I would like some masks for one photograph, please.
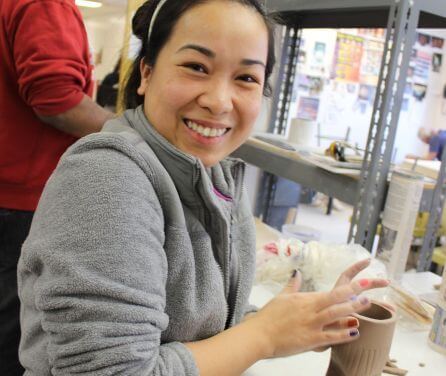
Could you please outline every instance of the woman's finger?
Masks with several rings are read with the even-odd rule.
[[[363,292],[372,289],[376,288],[380,288],[388,286],[389,281],[384,279],[362,279],[353,281],[348,284],[336,287],[332,290],[321,295],[315,304],[318,311],[320,311],[330,306],[348,301],[358,296]]]
[[[373,278],[375,279],[365,279],[365,278],[352,282],[357,284],[361,290],[361,292],[372,289],[379,288],[383,288],[388,286],[390,282],[389,280],[385,279]]]
[[[359,321],[355,318],[351,316],[349,316],[341,319],[324,327],[322,331],[327,331],[351,329],[358,329],[359,327]],[[313,351],[318,352],[322,352],[328,349],[330,347],[325,345],[325,346],[318,347],[314,349],[313,350]]]
[[[322,327],[324,327],[356,312],[370,307],[370,301],[367,297],[363,296],[364,297],[354,298],[350,301],[345,303],[333,305],[328,307],[321,311],[316,315],[316,322],[320,323]]]
[[[302,281],[302,276],[300,271],[296,269],[292,271],[292,273],[290,278],[287,284],[282,291],[282,293],[294,293],[299,292]]]
[[[321,293],[319,299],[315,302],[316,310],[321,311],[328,307],[348,301],[356,296],[360,293],[361,289],[357,287],[358,284],[353,282],[348,284],[337,287],[330,291],[329,292]]]
[[[343,272],[341,276],[350,281],[358,274],[363,270],[367,268],[370,265],[371,259],[369,258],[362,260],[352,265],[347,269]]]
[[[335,330],[353,328],[358,328],[359,326],[359,322],[357,318],[351,316],[347,316],[325,326],[323,328],[324,331],[331,330]]]
[[[359,330],[355,328],[350,329],[332,330],[323,331],[319,333],[317,340],[319,344],[318,348],[333,345],[350,342],[359,338]]]

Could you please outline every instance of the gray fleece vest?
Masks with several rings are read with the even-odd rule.
[[[248,311],[247,303],[254,274],[255,241],[253,220],[243,187],[243,162],[229,158],[206,170],[199,160],[176,149],[150,126],[141,108],[129,110],[120,118],[107,123],[102,132],[81,139],[65,153],[45,189],[34,218],[29,236],[24,244],[18,268],[19,295],[21,300],[22,339],[20,346],[20,359],[26,370],[25,375],[45,376],[50,375],[199,375],[193,357],[182,343],[210,337],[239,322]]]

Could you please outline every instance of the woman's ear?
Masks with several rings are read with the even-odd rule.
[[[141,96],[144,96],[147,88],[152,69],[149,65],[146,64],[144,59],[141,59],[140,64],[140,71],[141,79],[140,84],[137,90],[137,94]]]

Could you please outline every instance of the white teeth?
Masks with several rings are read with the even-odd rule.
[[[226,129],[220,129],[204,127],[195,123],[195,122],[188,120],[187,119],[186,123],[189,128],[202,135],[202,136],[210,138],[211,137],[219,137],[223,135],[226,131]]]

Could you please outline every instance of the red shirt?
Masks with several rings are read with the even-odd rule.
[[[60,114],[74,107],[82,100],[84,93],[91,95],[93,86],[88,41],[82,18],[73,0],[0,0],[0,199],[0,208],[6,208],[24,210],[35,210],[45,183],[56,166],[61,155],[77,139],[40,121],[36,114],[47,116]]]

